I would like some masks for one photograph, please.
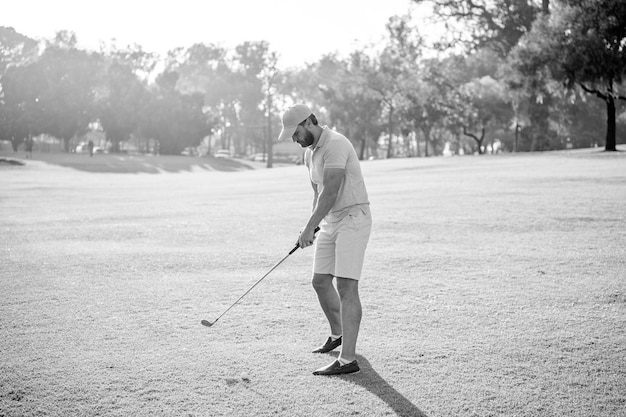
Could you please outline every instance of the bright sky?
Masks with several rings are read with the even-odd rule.
[[[20,33],[33,38],[50,38],[59,30],[69,30],[75,32],[81,46],[96,49],[101,41],[116,39],[119,47],[137,42],[145,50],[162,54],[176,47],[187,47],[197,43],[217,43],[229,49],[245,41],[268,41],[272,50],[278,52],[280,67],[298,66],[317,60],[322,54],[338,51],[341,55],[379,40],[385,35],[385,25],[391,16],[404,14],[415,6],[411,0],[181,0],[102,0],[98,1],[80,0],[0,0],[0,12],[0,26],[10,26]]]

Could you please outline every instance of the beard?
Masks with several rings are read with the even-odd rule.
[[[312,133],[307,130],[305,130],[305,137],[303,141],[298,141],[298,142],[302,148],[306,148],[311,146],[315,140],[315,139]]]

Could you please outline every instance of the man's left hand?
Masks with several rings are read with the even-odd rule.
[[[300,234],[298,241],[300,248],[304,248],[313,245],[315,237],[315,232],[313,228],[305,228]]]

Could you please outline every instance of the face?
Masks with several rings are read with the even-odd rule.
[[[312,145],[315,139],[312,133],[303,126],[302,125],[298,125],[292,137],[293,142],[298,143],[302,148],[306,148]]]

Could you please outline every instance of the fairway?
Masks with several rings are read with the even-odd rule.
[[[360,288],[364,312],[358,346],[360,373],[338,377],[315,377],[310,372],[329,363],[336,354],[316,355],[309,352],[326,339],[328,330],[310,282],[312,249],[298,250],[210,329],[199,322],[214,319],[290,251],[310,212],[312,192],[304,166],[283,166],[269,169],[243,164],[227,169],[126,169],[118,160],[109,174],[104,164],[91,168],[85,158],[74,168],[24,159],[24,166],[0,165],[0,416],[573,416],[626,416],[626,151],[608,153],[593,149],[532,154],[379,160],[361,163],[371,202],[374,224]]]

